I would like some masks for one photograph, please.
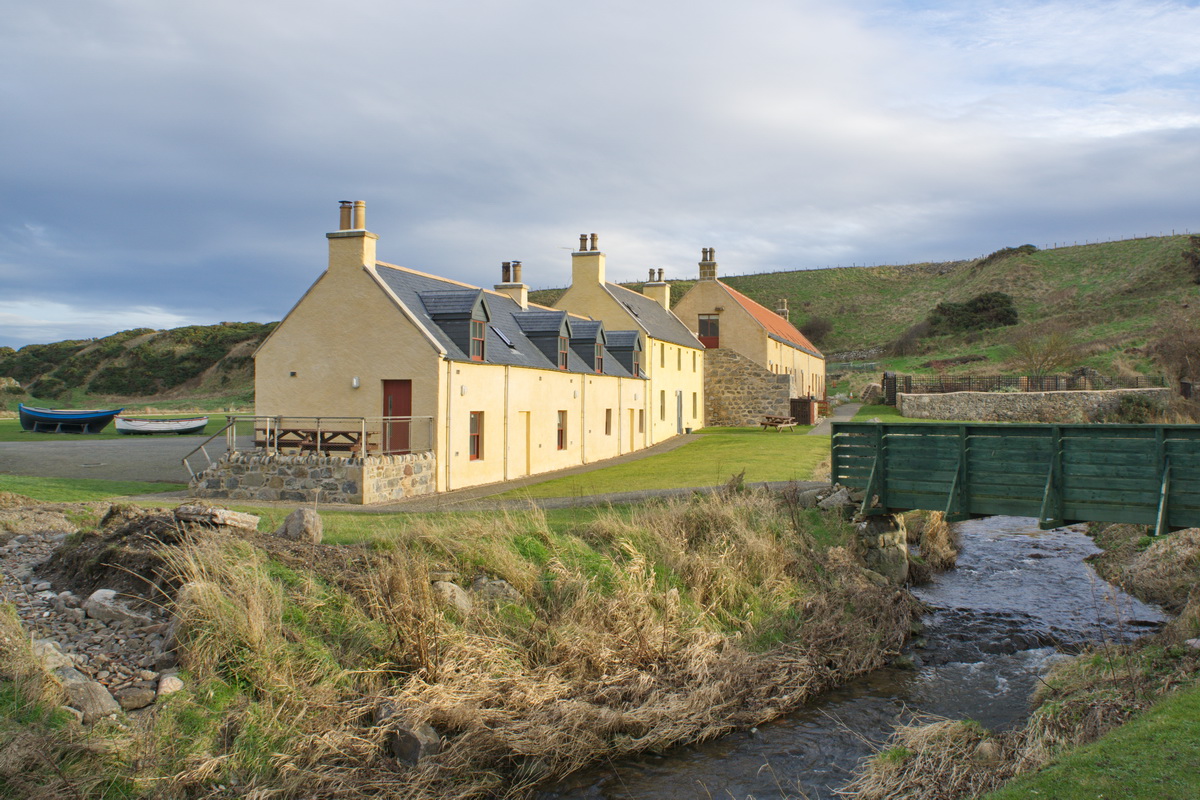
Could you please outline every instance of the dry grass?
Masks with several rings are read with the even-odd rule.
[[[254,797],[523,797],[536,785],[595,762],[708,738],[778,716],[832,685],[886,662],[901,645],[916,608],[907,594],[873,584],[849,548],[818,546],[768,494],[738,493],[643,507],[628,517],[614,511],[571,535],[553,533],[537,513],[464,521],[428,521],[405,527],[365,571],[358,564],[332,583],[279,565],[246,543],[211,536],[182,546],[170,559],[185,587],[177,601],[184,661],[198,688],[174,713],[177,725],[162,734],[177,742],[180,709],[210,714],[217,727],[171,748],[160,741],[156,769],[175,766],[169,792],[183,796],[234,779]],[[443,753],[407,768],[384,756],[382,730],[372,725],[370,711],[384,701],[395,703],[409,722],[429,722],[446,738]],[[440,607],[429,588],[434,573],[450,573],[465,585],[478,575],[504,579],[522,593],[519,603],[477,603],[467,614]]]
[[[955,567],[959,550],[959,537],[951,525],[946,522],[944,512],[931,511],[928,515],[921,533],[919,544],[921,555],[935,572],[942,572]]]

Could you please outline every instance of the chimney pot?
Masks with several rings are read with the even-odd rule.
[[[512,282],[517,283],[522,283],[522,261],[512,261]]]
[[[598,251],[598,235],[595,233],[590,233],[590,251]]]
[[[502,283],[511,283],[511,263],[506,261],[507,262],[502,262]]]
[[[339,216],[339,230],[349,230],[351,226],[351,214],[353,203],[352,201],[340,201]]]
[[[579,251],[582,252],[587,251],[587,234],[580,234],[580,240]]]
[[[660,283],[664,280],[664,270],[663,268],[659,268],[657,278]]]
[[[365,201],[354,201],[353,208],[353,230],[366,230],[365,219]]]
[[[648,282],[654,282],[655,276],[655,272],[654,268],[650,268],[649,273]]]

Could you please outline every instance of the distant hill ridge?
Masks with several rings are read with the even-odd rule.
[[[802,327],[815,315],[830,322],[830,332],[817,344],[826,352],[865,350],[889,343],[924,318],[941,301],[960,303],[985,292],[1000,291],[1012,295],[1020,316],[1019,326],[974,334],[958,340],[933,340],[927,349],[940,353],[996,350],[1023,326],[1053,321],[1071,326],[1079,340],[1114,352],[1139,347],[1161,322],[1186,308],[1200,309],[1199,238],[1184,235],[1146,238],[1041,250],[1027,246],[1007,248],[982,259],[892,266],[830,268],[723,277],[723,281],[770,309],[783,297],[789,301],[792,322]],[[63,404],[84,399],[225,397],[247,406],[253,399],[253,351],[276,323],[231,323],[164,330],[136,329],[93,340],[73,340],[14,349],[0,346],[0,377],[14,377],[30,397]],[[563,289],[530,291],[530,301],[552,305]],[[670,281],[673,305],[695,283],[694,279]],[[629,283],[628,287],[640,291],[641,283]]]

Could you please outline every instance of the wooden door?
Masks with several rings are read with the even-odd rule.
[[[383,380],[383,417],[388,418],[405,418],[400,420],[384,420],[383,452],[394,454],[406,453],[410,451],[410,435],[412,408],[412,380]]]

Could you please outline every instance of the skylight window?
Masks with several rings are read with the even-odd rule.
[[[503,331],[494,326],[490,326],[492,331],[510,348],[515,349],[515,345]]]

